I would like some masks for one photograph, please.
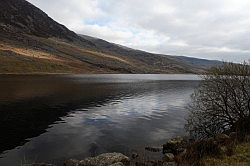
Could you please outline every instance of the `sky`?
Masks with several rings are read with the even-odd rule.
[[[28,0],[48,14],[52,18],[77,33],[100,38],[115,43],[127,46],[135,49],[139,49],[155,53],[170,55],[188,56],[192,57],[230,61],[237,62],[248,61],[250,58],[250,0],[52,0]]]

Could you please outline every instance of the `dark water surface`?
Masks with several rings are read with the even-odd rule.
[[[133,150],[152,145],[160,145],[173,136],[184,134],[183,128],[187,114],[185,107],[190,100],[190,96],[199,83],[199,77],[192,75],[36,75],[0,75],[0,166],[7,166],[9,165],[14,166],[26,161],[39,162],[47,162],[56,164],[60,164],[65,160],[71,158],[77,158],[81,159],[85,157],[92,156],[105,152],[121,152],[128,155]]]

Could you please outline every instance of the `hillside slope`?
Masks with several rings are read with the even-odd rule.
[[[179,59],[173,56],[160,55],[132,49],[115,44],[99,39],[82,35],[78,35],[52,19],[45,13],[25,0],[1,0],[0,5],[0,73],[196,73],[205,72],[207,65],[196,65],[185,58]],[[209,61],[212,65],[217,63]],[[203,62],[203,60],[198,60]]]

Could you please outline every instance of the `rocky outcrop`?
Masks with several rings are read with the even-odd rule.
[[[63,40],[84,42],[86,44],[93,44],[89,41],[85,40],[72,31],[71,31],[65,26],[58,23],[51,18],[44,12],[27,1],[25,0],[1,0],[0,7],[0,29],[3,33],[4,31],[8,33],[16,34],[20,37],[21,34],[27,34],[46,38],[53,37],[63,39]]]
[[[69,160],[65,162],[64,166],[125,166],[129,165],[130,161],[130,159],[126,156],[120,153],[104,153],[106,154],[102,154],[96,157],[87,158],[83,160]]]
[[[175,155],[176,155],[184,151],[187,145],[187,140],[181,137],[178,137],[174,138],[166,142],[163,146],[163,151],[164,155],[166,153],[171,153]]]
[[[30,34],[43,37],[52,37],[50,36],[59,37],[66,37],[71,38],[70,36],[74,35],[74,33],[70,31],[65,27],[64,26],[59,24],[54,21],[46,14],[28,2],[24,0],[1,0],[0,7],[0,21],[1,23],[6,25],[15,27],[15,28],[20,30],[20,32],[24,32]]]

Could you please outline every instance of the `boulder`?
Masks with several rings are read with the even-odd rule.
[[[175,155],[180,153],[184,150],[186,146],[186,142],[183,138],[179,137],[172,139],[167,142],[167,143],[163,145],[163,154],[167,153],[171,153]]]
[[[175,157],[172,153],[166,153],[165,155],[164,153],[163,161],[166,162],[173,162]]]
[[[68,161],[63,165],[68,166],[112,166],[110,165],[114,166],[115,163],[116,165],[117,166],[118,166],[122,164],[126,166],[127,165],[129,165],[130,161],[128,157],[120,153],[104,153],[106,154],[102,154],[96,157],[92,157],[88,158],[85,159],[80,161],[76,160],[70,160]]]

